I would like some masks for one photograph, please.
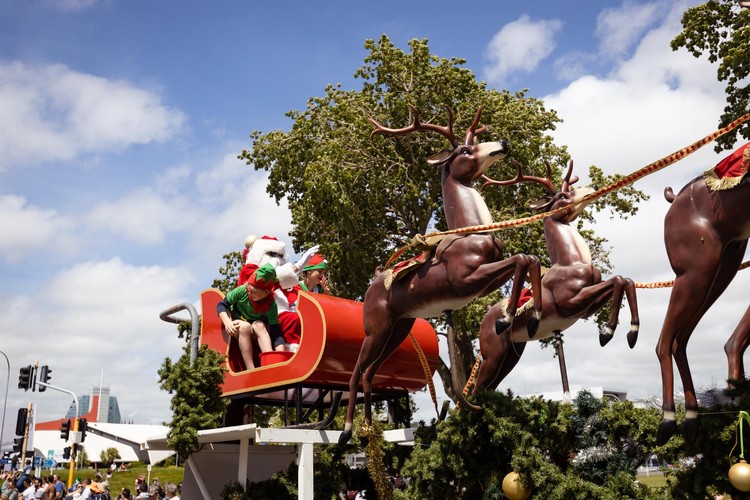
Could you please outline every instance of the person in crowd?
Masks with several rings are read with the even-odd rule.
[[[121,493],[118,495],[117,500],[132,500],[132,498],[131,491],[127,488],[122,488]]]
[[[36,489],[33,483],[33,479],[28,476],[23,475],[22,486],[20,495],[23,500],[34,500],[34,494],[35,496]]]
[[[91,478],[87,477],[83,479],[82,483],[83,489],[81,495],[81,500],[89,500],[92,496],[92,492],[91,488],[92,482]]]
[[[327,262],[321,254],[314,254],[303,269],[303,278],[300,284],[303,290],[315,293],[321,293],[331,295],[327,274],[328,272],[328,266]]]
[[[135,498],[137,499],[135,500],[144,500],[149,499],[149,490],[148,485],[144,482],[143,482],[139,485],[138,494]]]
[[[18,491],[16,487],[15,481],[11,479],[7,481],[6,482],[8,486],[8,491],[7,496],[8,500],[19,500],[19,496]]]
[[[178,490],[177,486],[172,483],[168,483],[164,485],[164,490],[166,497],[166,498],[180,500],[180,498],[178,494]]]
[[[272,292],[276,283],[276,274],[272,264],[265,264],[256,270],[246,283],[229,292],[225,298],[217,306],[217,313],[222,322],[227,333],[237,339],[246,369],[251,369],[255,367],[253,356],[253,338],[257,339],[261,352],[266,352],[274,350],[281,351],[285,350],[285,345],[278,317],[278,309]]]
[[[158,478],[154,478],[151,485],[149,489],[149,498],[156,499],[161,499],[163,496],[163,491],[160,483]]]
[[[53,483],[55,490],[55,496],[60,498],[64,497],[65,485],[61,480],[59,475],[54,473],[53,478]]]

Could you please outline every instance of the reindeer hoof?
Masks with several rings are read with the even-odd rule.
[[[658,427],[656,439],[657,446],[665,445],[674,434],[676,431],[677,426],[675,420],[665,420],[667,419],[661,421]]]
[[[632,349],[635,347],[638,337],[638,330],[630,330],[627,335],[627,339],[629,347]]]
[[[600,333],[599,336],[600,346],[603,347],[613,338],[613,334],[604,334]]]
[[[497,335],[499,335],[506,331],[511,325],[512,324],[508,322],[504,319],[497,319],[495,323],[495,331]]]
[[[529,320],[527,324],[527,331],[529,339],[533,339],[537,333],[539,328],[540,320],[533,315]]]
[[[338,443],[338,449],[342,449],[347,445],[350,440],[352,436],[352,429],[343,430],[339,438]]]
[[[687,444],[694,444],[697,438],[699,430],[699,422],[698,418],[688,418],[686,417],[683,421],[681,425],[681,431],[684,438]]]

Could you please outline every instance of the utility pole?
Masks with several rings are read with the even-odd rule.
[[[25,469],[25,464],[26,452],[28,445],[29,432],[30,424],[32,420],[32,414],[33,406],[31,402],[29,402],[27,408],[27,415],[26,424],[24,430],[23,443],[21,453],[21,460],[20,462],[23,469]]]

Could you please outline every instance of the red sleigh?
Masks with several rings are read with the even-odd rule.
[[[216,313],[216,305],[225,296],[217,289],[207,289],[201,295],[202,324],[200,342],[226,356],[224,363],[227,369],[222,389],[224,395],[232,400],[225,425],[242,424],[245,405],[252,404],[281,405],[286,406],[293,404],[297,409],[297,424],[305,423],[314,409],[322,411],[326,406],[338,406],[341,391],[346,391],[364,336],[362,313],[362,303],[321,294],[300,293],[297,306],[302,328],[302,336],[297,353],[265,353],[255,369],[245,370],[237,343],[226,334]],[[427,377],[431,379],[439,360],[437,335],[429,322],[419,318],[410,332],[423,352],[429,373],[425,373],[417,350],[408,338],[393,352],[378,372],[373,382],[373,400],[396,399],[425,388]]]

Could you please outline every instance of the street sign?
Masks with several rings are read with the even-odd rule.
[[[45,459],[44,462],[44,468],[53,468],[57,466],[57,462],[55,460],[51,459]]]

